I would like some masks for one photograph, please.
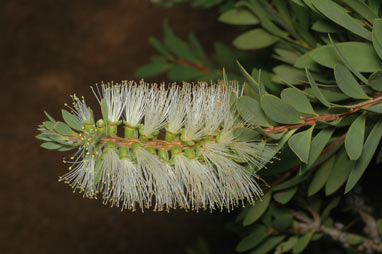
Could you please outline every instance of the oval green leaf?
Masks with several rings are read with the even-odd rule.
[[[162,62],[155,62],[143,66],[138,69],[135,74],[137,77],[142,78],[152,77],[158,75],[159,75],[169,70],[174,67],[173,65],[168,63]]]
[[[288,124],[292,124],[303,123],[303,120],[301,120],[301,114],[296,111],[293,107],[286,103],[276,96],[267,94],[267,95],[262,96],[261,101],[261,105],[266,115],[272,120],[279,123]]]
[[[361,156],[352,170],[350,174],[346,185],[345,192],[346,193],[348,193],[356,184],[362,176],[367,167],[371,160],[376,150],[381,139],[382,133],[382,121],[379,121],[373,128],[365,142],[363,151],[362,152]]]
[[[271,197],[271,192],[269,191],[263,196],[262,200],[257,201],[255,205],[251,206],[243,221],[243,226],[247,226],[253,223],[258,220],[261,216],[266,210],[269,204]]]
[[[54,125],[53,129],[59,133],[59,134],[68,136],[71,135],[72,135],[72,130],[68,125],[63,122],[57,121]]]
[[[333,167],[334,162],[335,160],[335,156],[332,156],[332,157],[323,163],[318,169],[315,173],[315,174],[308,188],[308,196],[311,196],[317,193],[325,184],[328,178]]]
[[[82,131],[82,126],[80,122],[79,122],[77,117],[67,111],[63,109],[62,112],[62,116],[65,122],[73,129],[80,131]]]
[[[374,73],[369,77],[369,78],[368,82],[369,86],[378,91],[382,92],[382,71],[378,71]]]
[[[314,111],[309,100],[304,93],[299,90],[295,88],[286,88],[288,89],[284,89],[281,93],[281,100],[287,103],[296,109],[296,111],[307,114],[313,115],[317,115]]]
[[[267,120],[261,108],[259,103],[255,100],[247,96],[242,96],[236,99],[236,106],[238,111],[241,116],[245,121],[255,125],[257,125],[265,127],[269,127],[271,126]]]
[[[348,69],[344,66],[340,64],[336,64],[334,68],[334,75],[338,86],[340,90],[350,97],[357,99],[369,99],[370,97],[366,95],[366,94],[360,85]]]
[[[334,131],[334,128],[325,128],[320,131],[312,140],[310,149],[308,163],[304,165],[302,165],[301,172],[304,172],[310,168],[317,159],[324,148],[329,141]]]
[[[379,57],[382,59],[382,19],[375,19],[373,25],[372,36],[372,40],[374,48]]]
[[[223,23],[234,25],[254,25],[259,23],[259,21],[255,15],[251,12],[245,9],[241,8],[234,8],[229,10],[222,13],[218,18],[219,21]]]
[[[371,32],[365,28],[355,19],[350,16],[347,12],[347,10],[342,7],[334,2],[330,0],[317,0],[312,3],[321,13],[334,22],[350,31],[367,40],[371,40]]]
[[[246,32],[240,35],[235,39],[234,38],[233,44],[238,48],[244,50],[259,49],[267,47],[273,44],[278,41],[278,38],[270,34],[264,30],[259,28],[258,28]]]
[[[325,186],[325,193],[327,196],[332,194],[338,190],[346,181],[351,171],[355,164],[355,161],[349,160],[349,159],[345,150],[343,149],[336,158],[334,165],[331,171]]]
[[[276,245],[280,243],[285,237],[285,235],[282,235],[278,236],[274,236],[270,237],[266,240],[257,248],[253,251],[249,253],[251,254],[265,254],[269,252],[271,250],[276,247]]]
[[[288,144],[291,149],[303,163],[308,163],[311,142],[312,132],[314,128],[314,126],[313,126],[308,129],[304,131],[299,132],[294,135],[288,140]]]
[[[239,243],[236,248],[236,251],[241,252],[243,252],[251,249],[255,247],[266,239],[269,235],[267,228],[263,225],[256,225],[250,234],[246,237],[242,239]]]
[[[318,86],[315,81],[309,70],[306,67],[306,72],[308,79],[309,82],[312,88],[316,98],[324,105],[327,107],[330,107],[331,104],[329,102],[324,96],[318,87]]]
[[[45,149],[52,150],[56,150],[61,148],[62,146],[63,145],[53,142],[45,142],[43,143],[39,146]]]
[[[358,42],[344,42],[340,43],[335,44],[343,55],[356,70],[360,72],[374,72],[382,69],[382,61],[378,57],[373,47],[370,43]],[[313,60],[319,64],[329,68],[333,69],[335,65],[342,62],[341,58],[338,55],[332,45],[326,45],[317,48],[311,51],[310,55]]]
[[[297,191],[297,187],[292,187],[292,188],[275,193],[273,197],[276,201],[283,205],[289,202],[293,197]]]
[[[357,117],[355,121],[351,124],[346,134],[345,141],[345,145],[346,151],[348,155],[351,160],[357,160],[361,155],[363,149],[363,145],[365,132],[366,114],[362,114],[361,115]]]
[[[293,248],[293,253],[296,254],[301,253],[308,245],[311,240],[312,237],[314,232],[312,229],[311,231],[304,233],[304,235],[300,238],[297,241]]]

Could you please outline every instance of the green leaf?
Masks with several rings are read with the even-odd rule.
[[[350,174],[346,185],[345,192],[346,193],[348,193],[356,184],[362,176],[370,162],[376,150],[381,139],[382,133],[382,121],[378,121],[380,122],[376,123],[365,142],[363,151],[362,152],[361,156],[352,170]]]
[[[54,123],[56,122],[54,118],[49,115],[45,110],[44,113],[51,122]]]
[[[351,73],[347,68],[340,64],[336,64],[334,68],[334,73],[337,84],[340,90],[350,97],[357,99],[369,99],[370,97],[366,95],[366,94],[354,77]]]
[[[247,226],[257,221],[266,210],[269,204],[271,197],[271,191],[268,191],[263,197],[261,201],[257,201],[255,205],[251,206],[243,221],[243,226]]]
[[[136,71],[135,75],[140,78],[145,78],[155,76],[163,73],[173,68],[173,65],[168,63],[162,62],[153,62],[155,63],[148,64],[141,67]]]
[[[323,33],[337,33],[339,30],[337,26],[336,26],[332,23],[326,20],[324,20],[320,19],[313,23],[312,27],[312,30]]]
[[[299,239],[295,236],[291,236],[287,241],[283,242],[276,247],[277,254],[278,253],[285,253],[289,251],[294,247],[298,240]]]
[[[293,134],[296,130],[297,129],[295,129],[288,131],[288,132],[280,137],[281,138],[276,145],[269,146],[269,151],[265,154],[268,156],[264,158],[264,162],[267,162],[271,160],[285,144],[288,140]],[[275,137],[272,138],[276,139]]]
[[[161,54],[165,57],[169,59],[173,59],[173,57],[170,53],[160,41],[155,38],[151,37],[149,40],[149,43]]]
[[[236,248],[236,251],[241,252],[243,252],[251,249],[255,247],[266,239],[269,235],[269,233],[267,229],[264,225],[256,225],[252,231],[251,234],[244,238],[240,241]]]
[[[366,239],[363,237],[358,235],[350,234],[347,240],[347,244],[348,243],[351,245],[357,245],[363,242]]]
[[[338,47],[334,42],[329,34],[328,35],[329,39],[338,56],[349,70],[355,74],[360,80],[366,84],[367,84],[367,79],[357,70],[355,68],[351,62],[347,59]]]
[[[234,25],[254,25],[259,23],[259,21],[255,15],[251,12],[245,9],[241,8],[234,8],[224,12],[218,17],[218,21],[219,21],[223,23]]]
[[[312,51],[308,51],[307,53],[299,57],[296,61],[294,65],[294,67],[302,69],[308,68],[310,70],[314,71],[318,71],[320,70],[320,66],[312,59],[309,53]],[[306,80],[306,78],[303,79]]]
[[[253,97],[258,100],[259,100],[260,96],[259,95],[259,85],[255,79],[249,74],[241,64],[237,61],[237,63],[241,72],[245,78],[248,82],[248,85],[252,88],[253,94],[254,92]]]
[[[313,126],[308,129],[304,131],[299,132],[294,135],[288,140],[288,144],[291,149],[297,156],[302,162],[307,163],[309,158],[310,146],[311,142],[312,132],[314,128],[314,126]]]
[[[382,69],[382,61],[378,57],[375,52],[373,47],[370,43],[358,42],[344,42],[340,43],[336,43],[336,45],[342,54],[357,71],[362,72],[374,72]],[[312,50],[309,54],[313,60],[319,64],[329,68],[333,69],[336,64],[342,63],[342,59],[337,55],[335,48],[331,45],[325,45]]]
[[[53,150],[57,150],[62,147],[62,145],[54,142],[45,142],[41,144],[40,147],[45,148],[43,149]]]
[[[382,103],[380,103],[366,108],[364,108],[364,110],[380,114],[382,114]]]
[[[239,113],[244,120],[252,124],[261,126],[265,127],[269,127],[271,126],[267,120],[261,108],[259,103],[255,100],[247,96],[242,96],[236,99],[236,106]]]
[[[207,73],[200,70],[190,67],[182,65],[177,65],[168,72],[168,75],[169,79],[176,81],[185,81],[183,80],[193,81]]]
[[[169,26],[167,20],[165,20],[164,25],[164,42],[167,48],[179,58],[198,64],[201,64],[201,61],[197,58],[195,54],[189,45],[185,42],[176,36],[175,35],[172,30]]]
[[[368,82],[369,86],[373,88],[375,90],[382,92],[382,71],[378,71],[374,73],[369,77],[369,78]]]
[[[299,90],[295,88],[286,88],[288,89],[284,89],[281,93],[281,100],[287,103],[296,109],[296,111],[307,114],[313,115],[317,115],[314,111],[309,100],[304,93]]]
[[[310,231],[304,234],[304,235],[298,239],[296,244],[294,245],[293,249],[293,253],[296,254],[303,252],[304,250],[308,245],[313,235],[314,231],[312,230]]]
[[[306,180],[310,175],[309,171],[308,173],[303,174],[299,175],[297,175],[291,179],[287,181],[285,181],[277,185],[272,187],[272,190],[277,191],[287,189],[292,187]]]
[[[250,252],[250,254],[265,254],[269,252],[271,250],[285,238],[285,235],[282,235],[278,236],[274,236],[270,237],[264,241],[261,245],[257,247],[254,251]]]
[[[236,58],[235,54],[232,51],[228,46],[220,42],[215,42],[215,57],[216,61],[222,65],[222,67],[226,68],[237,71],[237,65],[235,60]]]
[[[59,133],[59,134],[68,136],[71,135],[72,135],[72,130],[68,125],[63,122],[57,121],[54,125],[53,129]]]
[[[234,136],[240,141],[252,141],[256,139],[259,135],[260,134],[252,129],[248,128],[241,128],[233,131]]]
[[[315,174],[308,188],[308,196],[311,196],[317,193],[325,184],[333,167],[334,162],[335,160],[335,156],[332,156],[332,157],[323,163],[315,173]]]
[[[314,0],[313,4],[321,13],[334,22],[350,31],[367,40],[371,40],[371,32],[364,28],[357,20],[353,18],[348,14],[346,9],[342,8],[341,6],[330,0]]]
[[[261,99],[261,105],[266,115],[272,120],[279,123],[288,124],[292,124],[303,123],[303,120],[301,120],[301,114],[296,111],[293,107],[288,104],[284,102],[279,98],[273,95],[265,94],[267,95],[262,96]]]
[[[236,47],[240,49],[245,50],[259,49],[267,47],[273,44],[278,41],[278,38],[270,34],[264,30],[260,28],[258,28],[246,32],[240,35],[235,39],[234,39],[233,43]]]
[[[297,190],[297,187],[292,187],[292,188],[282,191],[275,193],[274,196],[273,196],[276,201],[284,205],[285,204],[289,202],[293,197],[295,194]]]
[[[107,103],[105,99],[102,99],[100,104],[101,106],[101,108],[102,116],[106,124],[108,121],[108,107]]]
[[[332,194],[338,190],[346,181],[347,180],[350,173],[355,164],[355,161],[349,160],[349,159],[345,150],[346,149],[343,149],[336,158],[334,165],[331,171],[325,186],[325,193],[327,196]]]
[[[53,130],[55,122],[45,121],[42,123],[45,128],[49,130]]]
[[[279,83],[286,83],[284,82],[290,83],[296,85],[305,84],[307,80],[304,71],[295,68],[288,65],[280,65],[272,69],[275,74],[275,76],[273,76],[272,81]]]
[[[330,104],[324,96],[318,87],[314,79],[308,69],[305,69],[306,71],[307,76],[310,84],[316,97],[321,103],[327,107],[330,107]]]
[[[372,36],[372,40],[374,48],[379,57],[382,59],[382,19],[375,19],[373,25]]]
[[[348,155],[351,160],[357,160],[361,155],[363,149],[363,145],[365,132],[366,114],[361,114],[351,125],[348,130],[346,134],[345,141],[345,145],[346,151]]]
[[[77,117],[74,116],[74,115],[63,109],[62,112],[62,116],[65,122],[73,129],[80,131],[82,131],[82,126],[80,122],[79,122]]]
[[[272,224],[278,231],[284,231],[288,229],[291,225],[293,221],[293,217],[291,214],[287,213],[286,214],[282,214],[277,216],[276,217]]]
[[[327,128],[323,129],[313,138],[309,152],[309,157],[308,162],[306,165],[302,165],[301,172],[304,172],[310,168],[317,159],[324,148],[329,141],[334,131],[334,128]]]
[[[330,89],[320,89],[319,91],[324,98],[330,103],[332,102],[336,102],[343,101],[349,99],[349,97],[343,93],[338,89],[334,89],[332,88]],[[302,91],[309,96],[314,97],[316,97],[314,90],[311,88],[307,88]]]
[[[362,17],[369,21],[371,23],[373,23],[374,19],[378,18],[377,17],[377,16],[363,1],[355,0],[341,0],[344,2],[349,6]]]

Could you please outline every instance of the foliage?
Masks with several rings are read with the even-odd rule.
[[[244,226],[240,233],[243,238],[238,244],[236,251],[255,253],[300,253],[317,241],[335,240],[347,251],[361,250],[381,252],[381,221],[373,218],[371,208],[366,203],[360,183],[368,166],[380,162],[372,159],[381,156],[380,142],[382,134],[382,32],[381,5],[379,0],[244,0],[239,1],[212,1],[207,6],[208,1],[190,1],[191,5],[204,8],[219,5],[220,14],[218,20],[226,24],[237,26],[242,33],[233,40],[234,51],[220,42],[215,44],[214,64],[211,62],[193,34],[186,42],[175,36],[168,24],[164,24],[164,40],[150,39],[151,43],[162,56],[152,58],[152,62],[138,70],[137,77],[148,77],[167,72],[169,80],[215,80],[221,77],[221,67],[225,67],[229,78],[244,81],[245,95],[234,100],[242,118],[249,123],[246,130],[274,145],[274,151],[280,159],[259,173],[270,186],[262,200],[253,206],[244,208],[236,220]],[[261,70],[253,67],[253,63],[240,61],[239,55],[244,59],[254,59],[261,50],[269,56],[262,61],[269,62],[271,55],[276,64],[269,70],[266,65]],[[350,219],[357,214],[357,220]]]

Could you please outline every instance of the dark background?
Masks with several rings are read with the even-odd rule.
[[[233,221],[233,216],[225,213],[199,213],[179,211],[164,213],[120,211],[116,208],[110,208],[101,204],[100,200],[85,199],[79,194],[72,194],[72,189],[56,180],[67,171],[67,165],[62,163],[63,153],[41,149],[39,141],[35,139],[37,125],[46,119],[42,110],[47,110],[54,118],[60,118],[60,111],[65,102],[70,102],[70,94],[84,95],[93,107],[97,107],[89,86],[97,82],[114,80],[133,79],[135,70],[149,61],[149,57],[155,53],[147,41],[149,36],[161,37],[163,20],[166,16],[177,34],[183,37],[193,30],[207,50],[211,52],[213,40],[231,41],[232,37],[226,26],[216,22],[217,13],[184,7],[173,9],[163,9],[153,5],[147,0],[122,0],[118,1],[84,0],[79,1],[49,0],[0,0],[0,100],[1,116],[0,213],[0,253],[94,253],[185,253],[185,248],[194,246],[199,236],[207,239],[210,244],[211,253],[223,253],[222,249],[234,247],[238,240],[225,230],[226,222]]]

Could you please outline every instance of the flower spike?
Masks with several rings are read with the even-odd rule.
[[[101,105],[103,120],[94,121],[93,111],[87,106],[84,100],[73,95],[72,113],[65,111],[64,119],[66,123],[56,121],[49,116],[50,121],[44,122],[39,129],[42,133],[36,137],[46,142],[41,147],[63,151],[78,148],[70,158],[70,171],[59,179],[83,193],[84,197],[95,198],[99,195],[103,198],[103,203],[133,211],[152,207],[154,211],[167,211],[178,208],[189,210],[231,210],[246,203],[252,204],[264,194],[256,181],[258,176],[249,173],[245,167],[252,167],[257,171],[265,165],[273,154],[265,142],[253,140],[240,140],[235,131],[245,125],[237,115],[229,99],[242,95],[242,90],[237,83],[225,83],[211,84],[203,83],[193,84],[185,83],[181,85],[147,84],[143,80],[138,83],[125,81],[120,84],[102,84],[92,89]],[[118,126],[123,120],[124,136],[118,136]]]

